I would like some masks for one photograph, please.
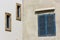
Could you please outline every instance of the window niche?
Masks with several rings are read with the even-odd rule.
[[[21,20],[21,4],[17,3],[16,4],[16,20],[22,21]]]
[[[6,12],[5,15],[5,30],[7,31],[11,31],[11,14]]]

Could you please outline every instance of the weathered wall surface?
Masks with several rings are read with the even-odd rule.
[[[23,8],[24,10],[23,11],[24,15],[23,13],[24,19],[24,23],[23,27],[24,25],[23,32],[23,40],[60,40],[60,29],[59,31],[60,27],[60,17],[59,19],[60,15],[60,8],[59,4],[60,6],[59,0],[24,0],[23,3]],[[56,36],[52,36],[48,37],[50,36],[44,37],[38,37],[38,15],[35,14],[35,10],[38,9],[51,8],[51,7],[55,7],[56,9],[55,8],[55,13],[56,17],[55,15],[56,23]]]
[[[16,3],[18,3],[22,4],[22,0],[0,0],[0,40],[22,40],[22,21],[17,21],[16,18]],[[11,19],[12,22],[11,29],[12,27],[11,32],[7,31],[5,31],[5,12],[11,13],[11,17],[12,21]]]

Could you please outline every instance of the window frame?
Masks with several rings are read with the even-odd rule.
[[[44,9],[42,8],[42,9],[36,9],[35,12],[36,15],[44,15],[45,14],[46,15],[46,14],[56,14],[54,12],[55,11],[55,7],[52,7],[52,8],[44,8]],[[51,35],[51,36],[56,36],[56,21],[55,21],[55,35]],[[46,36],[50,36],[50,35],[46,35],[46,36],[41,36],[38,34],[38,37],[46,37]],[[52,11],[53,13],[51,13]],[[56,20],[56,19],[55,19]],[[37,25],[38,25],[38,24]]]
[[[10,31],[11,33],[11,14],[7,12],[5,12],[5,31]],[[9,28],[7,28],[7,16],[9,16],[9,20],[10,20],[9,24]]]
[[[17,3],[16,4],[16,20],[22,21],[21,20],[21,4]],[[18,18],[18,9],[17,8],[19,5],[20,9],[19,15],[20,14]]]

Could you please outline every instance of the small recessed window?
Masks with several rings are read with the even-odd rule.
[[[11,31],[11,14],[9,13],[5,13],[6,18],[5,22],[6,24],[5,27],[6,25],[5,30],[7,31]]]
[[[17,8],[16,13],[16,19],[20,21],[21,21],[21,4],[16,3],[16,10]]]

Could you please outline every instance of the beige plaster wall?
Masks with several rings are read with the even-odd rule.
[[[22,4],[23,8],[23,13],[22,11],[23,15],[23,23],[24,21],[23,26],[23,40],[60,40],[60,29],[59,31],[60,27],[60,5],[59,7],[60,4],[58,0],[23,0],[23,6]],[[56,17],[55,15],[56,21],[56,36],[51,36],[49,37],[50,36],[44,37],[38,37],[38,16],[39,15],[35,14],[35,10],[38,9],[50,8],[54,7],[55,7],[55,13]]]

